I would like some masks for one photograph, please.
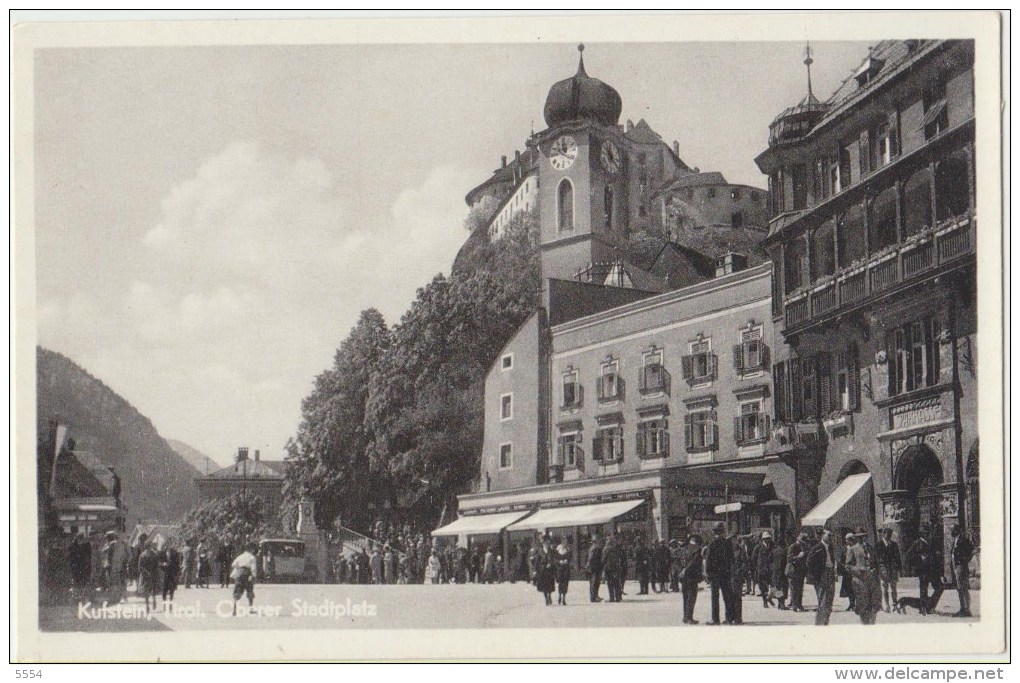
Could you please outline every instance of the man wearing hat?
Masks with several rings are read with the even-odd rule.
[[[819,528],[818,533],[819,541],[809,552],[807,560],[807,570],[814,583],[817,598],[816,625],[828,625],[831,613],[835,590],[836,557],[832,542],[832,533],[829,529]]]
[[[124,542],[119,539],[116,531],[110,530],[106,532],[107,541],[102,550],[102,560],[106,591],[107,591],[104,601],[113,604],[117,604],[123,599],[126,588],[126,572],[128,561],[128,551]]]
[[[920,536],[911,546],[907,554],[908,558],[915,570],[919,583],[920,613],[926,616],[935,606],[929,598],[928,588],[932,587],[939,595],[941,584],[942,554],[932,540],[932,531],[930,526],[922,525],[920,532]]]
[[[953,539],[951,552],[953,572],[958,594],[960,607],[953,617],[968,617],[972,616],[970,608],[969,564],[974,554],[974,547],[960,525],[956,523],[950,531]]]
[[[713,540],[707,545],[705,560],[706,577],[711,585],[712,618],[708,625],[718,625],[720,621],[719,597],[721,593],[725,608],[726,623],[736,623],[733,607],[733,598],[731,592],[732,584],[731,580],[733,559],[732,543],[726,537],[726,526],[724,522],[717,522],[713,529]]]
[[[651,554],[644,542],[643,536],[639,535],[635,539],[635,547],[633,551],[633,556],[635,571],[639,584],[638,595],[648,595],[649,589],[651,566]]]
[[[694,619],[694,612],[698,591],[698,585],[702,579],[702,565],[701,538],[697,535],[691,535],[688,544],[680,548],[677,563],[683,603],[683,624],[696,624],[699,622]]]
[[[787,550],[787,561],[785,571],[790,586],[790,606],[793,611],[800,612],[805,611],[803,605],[803,592],[807,569],[807,555],[810,548],[807,533],[802,531]]]
[[[867,534],[860,528],[856,533],[847,534],[847,544],[845,566],[852,582],[854,601],[854,610],[859,616],[862,624],[870,625],[875,623],[877,613],[881,605],[881,596],[877,573],[875,553],[866,540]]]

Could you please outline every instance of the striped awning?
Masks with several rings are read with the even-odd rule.
[[[870,473],[847,476],[830,495],[804,516],[800,524],[805,527],[846,527],[870,526],[872,517],[871,510],[873,504],[872,477]]]

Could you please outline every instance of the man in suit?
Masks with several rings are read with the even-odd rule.
[[[899,576],[902,571],[902,565],[899,546],[892,538],[892,529],[887,527],[881,531],[881,537],[876,551],[884,605],[886,612],[890,612],[892,608],[898,602],[897,585]]]
[[[932,541],[932,533],[931,526],[922,526],[919,538],[913,543],[908,551],[908,556],[916,572],[919,582],[920,614],[927,615],[936,607],[930,603],[928,588],[932,586],[940,595],[942,559],[942,554]]]
[[[726,623],[739,623],[734,614],[731,582],[733,559],[733,551],[731,542],[726,536],[726,525],[722,522],[717,522],[713,529],[714,537],[707,547],[705,558],[705,572],[711,588],[712,618],[708,625],[718,625],[720,621],[720,608],[719,601],[721,593],[725,609]]]
[[[819,542],[809,552],[807,560],[807,573],[815,587],[818,604],[815,621],[815,625],[828,625],[831,614],[835,592],[836,562],[836,556],[832,541],[832,532],[827,529],[818,529]]]
[[[968,617],[972,616],[970,608],[969,577],[969,564],[974,554],[974,546],[959,524],[952,526],[951,533],[953,539],[951,555],[954,577],[958,594],[960,607],[953,617]]]
[[[627,560],[625,551],[617,537],[610,536],[607,542],[603,556],[603,564],[610,602],[622,602],[623,586],[626,574]]]
[[[602,599],[599,594],[602,579],[603,565],[603,551],[602,542],[598,535],[593,535],[591,545],[588,552],[585,569],[588,575],[589,581],[590,602],[601,602]]]
[[[635,547],[633,553],[635,571],[639,584],[638,595],[647,595],[649,592],[649,588],[651,565],[651,553],[644,543],[643,537],[639,535],[635,540]]]
[[[682,594],[683,608],[683,624],[695,624],[699,623],[694,617],[694,610],[697,599],[698,585],[702,579],[702,557],[701,540],[698,535],[691,535],[688,544],[680,548],[677,559],[678,578]]]
[[[802,531],[794,542],[787,548],[785,573],[789,583],[791,608],[794,612],[804,612],[803,601],[803,592],[807,569],[807,556],[810,549],[807,533]]]

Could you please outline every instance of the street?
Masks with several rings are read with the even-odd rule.
[[[637,626],[700,628],[710,619],[710,592],[703,586],[699,593],[695,616],[702,625],[683,626],[679,593],[637,595],[637,582],[628,582],[623,603],[589,603],[587,583],[572,582],[567,606],[544,606],[542,596],[530,584],[460,585],[358,585],[256,584],[255,611],[244,615],[245,599],[239,605],[239,616],[231,616],[232,600],[231,589],[178,589],[174,613],[155,612],[150,619],[135,613],[142,603],[133,593],[120,613],[103,613],[100,607],[66,606],[43,608],[40,626],[43,631],[223,630],[228,629],[448,628],[594,627]],[[814,624],[815,593],[809,585],[805,593],[805,613],[763,608],[760,596],[743,597],[743,616],[746,626]],[[935,614],[924,618],[908,606],[906,614],[879,613],[878,624],[902,623],[959,622],[950,616],[958,607],[955,591],[945,592]],[[859,624],[857,615],[846,610],[847,599],[836,598],[830,624]],[[916,581],[902,580],[899,596],[917,596]],[[964,621],[978,620],[981,591],[971,591],[975,617]]]

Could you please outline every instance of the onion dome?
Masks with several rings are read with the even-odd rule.
[[[617,125],[622,111],[622,99],[615,89],[598,79],[589,77],[585,71],[583,60],[583,44],[577,48],[582,52],[577,72],[573,77],[557,82],[550,89],[544,106],[544,118],[550,128],[568,121],[579,119],[589,119],[604,125]]]

